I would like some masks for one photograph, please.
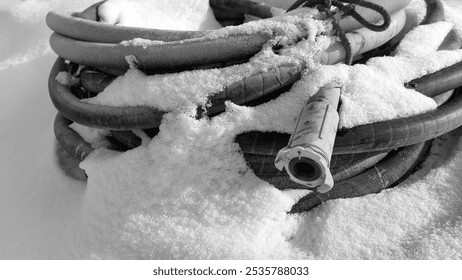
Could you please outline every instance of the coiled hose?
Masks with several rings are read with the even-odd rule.
[[[71,90],[67,87],[59,85],[55,79],[57,72],[67,70],[62,67],[55,65],[50,76],[49,82],[50,96],[56,108],[66,117],[73,121],[86,126],[101,128],[107,128],[115,130],[124,130],[150,128],[159,126],[160,121],[164,113],[151,107],[146,106],[126,107],[97,106],[82,102],[76,96],[82,96],[81,90],[99,93],[114,78],[102,75],[96,71],[87,72],[81,77],[82,87],[75,87]],[[224,101],[229,100],[237,104],[243,104],[267,95],[292,84],[299,79],[304,66],[300,64],[287,64],[248,77],[227,87],[223,91],[214,94],[210,101],[212,105],[207,111],[207,115],[213,115],[225,110]],[[69,37],[64,38],[70,45],[54,45],[55,37],[64,35],[52,35],[51,43],[57,53],[63,58],[79,64],[94,66],[92,70],[101,70],[113,73],[114,69],[105,66],[114,63],[113,56],[119,56],[118,52],[114,53],[105,48],[90,48],[88,52],[83,51],[80,44],[84,41],[75,40]],[[399,11],[392,15],[391,26],[385,31],[378,34],[367,29],[349,34],[349,40],[353,42],[353,54],[360,54],[383,44],[398,33],[403,27],[405,20],[404,11]],[[341,61],[345,58],[346,54],[341,44],[335,43],[316,58],[324,64],[333,64]],[[148,53],[150,64],[159,53],[153,50],[143,49],[142,53]],[[398,4],[392,7],[403,7],[403,1],[394,1]],[[188,49],[187,53],[196,53],[194,49]],[[138,56],[139,51],[129,48],[134,53]],[[350,18],[346,17],[340,23],[347,22]],[[229,42],[229,48],[233,49],[235,45]],[[208,39],[207,44],[212,44],[215,42]],[[185,40],[177,44],[183,47]],[[97,57],[93,60],[90,53]],[[161,67],[157,64],[154,69]],[[161,60],[166,58],[160,55]],[[217,45],[213,46],[218,49]]]
[[[96,105],[80,102],[79,98],[92,96],[103,90],[116,77],[108,73],[119,73],[127,68],[125,61],[111,65],[114,56],[126,55],[114,49],[113,43],[136,37],[147,32],[154,37],[143,37],[157,40],[161,38],[172,41],[170,49],[175,48],[176,40],[185,38],[198,48],[216,47],[220,43],[206,39],[208,32],[169,32],[158,30],[117,27],[96,23],[98,3],[78,15],[82,18],[51,13],[47,16],[47,23],[56,32],[51,39],[52,47],[60,56],[53,67],[49,79],[49,90],[51,99],[59,112],[55,120],[55,132],[58,142],[67,152],[80,161],[84,160],[94,149],[68,126],[73,122],[92,127],[111,129],[111,138],[116,148],[121,150],[135,148],[141,144],[141,139],[128,130],[141,128],[154,137],[164,113],[147,106],[125,107],[115,107]],[[388,184],[378,184],[380,189],[388,187],[398,180],[422,159],[429,145],[421,143],[450,131],[462,124],[461,108],[462,96],[456,93],[453,99],[432,112],[413,117],[362,126],[345,131],[339,131],[331,166],[337,184],[325,197],[313,192],[294,206],[292,212],[305,211],[328,199],[364,195],[371,192],[370,187],[357,190],[349,185],[364,185],[384,176],[389,176]],[[212,106],[205,112],[212,116],[224,110],[224,101],[229,100],[237,104],[256,104],[278,95],[299,79],[303,65],[293,65],[282,66],[246,78],[210,98]],[[247,160],[257,175],[269,181],[279,188],[297,187],[273,166],[274,157],[278,150],[287,144],[288,135],[256,132],[239,135],[237,139]],[[411,82],[407,85],[429,96],[438,97],[443,104],[451,95],[442,93],[460,86],[462,64],[454,66]],[[401,1],[401,5],[386,7],[392,14],[392,28],[367,48],[361,46],[353,50],[356,55],[376,48],[395,36],[403,26],[403,11],[399,12],[409,1]],[[252,1],[210,1],[215,12],[229,19],[229,15],[240,15],[253,9],[268,15],[271,8],[258,9],[251,5]],[[80,73],[80,85],[68,86],[60,84],[55,79],[58,73],[73,67],[74,63],[87,65]],[[141,68],[147,71],[171,71],[197,65],[197,59],[186,63],[166,64],[152,68],[147,62]],[[346,57],[341,45],[335,45],[318,60],[324,63],[336,63]],[[430,7],[440,7],[428,10],[426,21],[431,22],[443,19],[435,15],[442,15],[440,2],[436,0],[426,0]],[[241,61],[256,52],[253,46],[268,40],[265,36],[254,39],[245,56],[231,57]],[[358,25],[348,17],[341,22],[346,30],[352,30]],[[213,58],[204,64],[226,63],[229,57],[224,60]],[[389,164],[404,157],[398,171]],[[234,48],[234,42],[224,38],[225,46]],[[408,145],[412,146],[388,153],[392,149]],[[189,48],[200,57],[205,53]],[[147,51],[154,54],[160,50],[156,49]],[[69,65],[65,63],[64,58],[73,62]],[[105,57],[101,58],[101,53],[110,53]],[[376,168],[363,171],[376,164]],[[99,37],[103,33],[113,35]],[[163,52],[170,54],[168,47]],[[94,41],[98,37],[104,42]],[[131,48],[129,52],[139,53]],[[97,64],[93,61],[98,56]]]

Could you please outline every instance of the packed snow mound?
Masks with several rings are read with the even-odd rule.
[[[89,176],[86,204],[90,221],[96,219],[105,234],[94,241],[102,246],[111,247],[113,243],[123,244],[126,251],[121,251],[116,254],[132,254],[138,258],[229,258],[299,258],[303,255],[292,248],[288,241],[290,232],[294,230],[293,217],[285,215],[295,201],[267,183],[257,178],[249,169],[244,159],[238,151],[238,145],[221,137],[220,128],[207,121],[194,119],[186,116],[169,114],[165,118],[160,134],[155,137],[147,147],[141,147],[121,154],[102,150],[90,155],[89,159],[81,164]]]

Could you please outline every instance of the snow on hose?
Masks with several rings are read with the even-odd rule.
[[[211,30],[208,35],[198,37],[182,39],[178,41],[167,41],[160,43],[139,45],[135,44],[120,44],[122,41],[110,42],[99,40],[99,36],[87,37],[94,33],[100,34],[100,28],[104,29],[103,33],[115,29],[127,29],[106,24],[96,23],[91,21],[70,16],[63,16],[51,11],[47,17],[47,25],[56,32],[50,37],[50,44],[53,50],[61,57],[76,63],[86,65],[98,67],[104,69],[116,70],[120,73],[129,68],[129,64],[126,59],[128,55],[136,58],[137,65],[140,69],[163,70],[167,69],[171,70],[200,65],[222,63],[230,61],[248,59],[262,49],[263,44],[271,38],[271,34],[265,33],[246,34],[246,33],[217,38]],[[375,0],[375,2],[383,4],[387,12],[391,14],[404,13],[403,9],[410,1],[391,1]],[[346,33],[363,27],[358,22],[350,17],[346,17],[338,22]],[[367,9],[359,11],[364,19],[370,22],[379,22],[382,18],[376,13]],[[162,38],[143,36],[142,31],[133,33],[138,37],[151,40],[162,41]],[[320,60],[331,65],[337,59],[323,56]],[[80,28],[81,23],[91,24],[86,28]],[[139,29],[133,28],[128,28],[128,33]],[[386,39],[382,44],[392,38],[395,34]],[[130,40],[135,38],[128,37],[123,40]],[[338,48],[333,51],[339,51],[343,48]],[[81,29],[86,31],[80,35]],[[211,1],[212,6],[217,1]],[[157,29],[151,31],[157,34]],[[244,3],[249,1],[237,1]],[[401,19],[402,25],[405,22]]]
[[[50,73],[49,84],[50,97],[60,113],[55,120],[55,133],[60,144],[70,153],[81,161],[94,149],[67,126],[73,121],[88,126],[121,130],[113,133],[128,148],[134,148],[142,143],[130,132],[122,131],[137,128],[157,128],[164,113],[147,106],[125,107],[98,106],[81,102],[70,87],[58,83],[55,78],[58,73],[67,69],[64,59],[68,59],[72,62],[97,67],[109,73],[122,73],[128,66],[124,56],[128,54],[135,54],[142,69],[168,69],[172,71],[200,64],[207,65],[232,60],[246,59],[256,53],[269,38],[267,34],[253,34],[254,38],[238,35],[214,41],[207,39],[208,31],[192,32],[182,32],[124,27],[97,23],[99,2],[85,11],[74,16],[61,15],[51,12],[47,17],[47,24],[57,33],[52,36],[51,43],[53,48],[63,59],[58,59]],[[430,126],[430,132],[424,132],[429,126],[419,127],[409,120],[407,129],[424,129],[420,137],[400,137],[400,133],[395,134],[395,130],[400,131],[403,121],[386,129],[385,133],[363,147],[354,141],[343,146],[336,141],[333,154],[346,154],[342,156],[333,156],[332,163],[334,180],[347,184],[352,176],[357,179],[358,171],[342,168],[342,162],[375,164],[384,165],[382,159],[386,157],[390,149],[411,143],[418,143],[435,137],[461,125],[461,113],[462,97],[458,93],[452,101],[427,114],[415,118],[428,124],[431,118],[436,118],[436,123]],[[284,88],[298,80],[305,65],[284,65],[268,72],[262,72],[231,85],[221,92],[211,96],[212,107],[206,113],[213,115],[221,112],[224,108],[224,100],[230,100],[238,104],[243,104]],[[352,52],[356,55],[375,49],[398,34],[404,25],[405,17],[403,9],[410,1],[394,1],[376,0],[375,3],[382,5],[392,16],[391,26],[382,35],[359,28],[360,24],[349,16],[339,21],[340,25],[347,31],[355,31],[346,35],[352,43]],[[428,77],[406,84],[428,95],[445,99],[439,93],[460,86],[461,71],[455,66],[443,74],[439,71],[433,75],[443,75],[430,82]],[[246,13],[264,17],[280,13],[269,7],[244,0],[234,1],[209,1],[216,12],[230,11],[234,14]],[[100,72],[83,70],[81,89],[97,92],[102,91],[115,77]],[[130,45],[122,51],[117,43],[123,40],[128,40],[140,37],[148,39],[168,41],[163,47],[155,46],[145,52]],[[319,62],[329,64],[340,62],[347,56],[342,44],[332,45],[325,53],[317,57]],[[377,24],[382,18],[376,12],[358,11],[367,20]],[[247,155],[259,149],[255,146],[246,145],[246,135],[242,135],[237,138]],[[308,210],[306,199],[293,207],[292,212]],[[231,52],[230,56],[207,51],[217,46]],[[428,145],[416,144],[412,154],[422,154],[422,149]],[[146,57],[159,51],[165,57],[153,58],[153,63]],[[367,134],[372,130],[354,128],[352,133]],[[443,79],[447,79],[449,85],[444,87],[434,86]],[[388,137],[392,135],[387,144],[381,146],[376,143]],[[179,54],[188,49],[192,52],[190,57]],[[275,153],[263,148],[263,157]],[[171,63],[167,58],[178,55],[179,59]],[[366,171],[372,177],[366,177],[372,180],[379,175]],[[350,131],[338,133],[340,138],[345,137]],[[284,138],[277,136],[275,147]],[[395,154],[404,155],[406,150],[401,150]],[[439,1],[427,0],[427,3],[439,3]],[[245,40],[254,40],[246,46]],[[335,198],[337,191],[330,195]],[[250,93],[246,90],[252,85]],[[203,56],[213,54],[208,58]],[[379,124],[372,124],[373,128]]]
[[[140,128],[157,127],[160,123],[160,119],[164,112],[143,106],[127,107],[97,106],[82,102],[73,96],[68,88],[61,85],[54,79],[59,72],[66,70],[64,65],[57,65],[62,62],[56,62],[50,74],[49,83],[50,96],[58,110],[69,119],[83,125],[100,128],[107,128],[117,130],[123,130]],[[304,66],[299,64],[288,64],[247,77],[227,87],[221,92],[212,95],[211,102],[212,106],[207,110],[210,115],[216,114],[224,110],[224,101],[229,100],[237,104],[243,104],[289,85],[297,81]],[[385,31],[379,33],[363,28],[359,29],[347,36],[353,46],[352,50],[354,55],[360,54],[383,44],[398,33],[404,25],[405,19],[405,11],[401,11],[392,16],[391,26]],[[340,62],[345,58],[346,54],[341,43],[336,42],[325,51],[318,55],[317,60],[324,64],[334,64]],[[71,53],[75,50],[84,53],[75,46],[65,51]],[[127,112],[133,112],[131,117],[127,119]],[[104,56],[98,52],[95,58]],[[99,84],[98,80],[94,79],[93,84]],[[86,60],[93,60],[87,57]],[[71,59],[72,62],[77,62]]]
[[[457,93],[452,100],[432,111],[412,116],[385,121],[362,125],[345,130],[338,131],[333,151],[333,155],[370,152],[388,150],[410,145],[426,141],[442,135],[455,129],[462,124],[462,97]],[[280,149],[284,147],[289,140],[290,136],[286,134],[257,132],[249,132],[238,136],[237,140],[240,144],[242,150],[246,153],[255,154],[276,155]],[[429,92],[422,92],[429,96],[433,96],[441,92],[440,88],[437,84],[448,81],[447,77],[452,76],[451,82],[452,88],[456,88],[462,85],[462,63],[458,63],[454,65],[410,82],[411,84],[415,84],[419,81],[427,85],[425,88]],[[274,148],[263,150],[259,148],[263,146],[271,146]],[[432,87],[436,91],[429,91]],[[440,73],[446,73],[442,76]]]

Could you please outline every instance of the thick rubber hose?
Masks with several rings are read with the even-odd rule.
[[[250,15],[264,19],[273,17],[275,8],[272,7],[264,3],[247,0],[210,0],[209,3],[211,8],[215,9],[230,10],[235,11],[242,14],[246,14]]]
[[[67,118],[82,125],[98,128],[106,128],[118,130],[128,130],[136,128],[149,128],[159,126],[161,120],[164,113],[148,106],[126,107],[115,107],[95,105],[82,102],[76,97],[72,93],[69,87],[61,84],[56,80],[57,74],[62,71],[66,71],[66,66],[63,59],[58,58],[53,66],[49,77],[48,84],[50,98],[57,109]]]
[[[216,39],[204,38],[185,40],[180,43],[174,42],[170,42],[158,44],[140,45],[126,45],[88,42],[76,40],[54,33],[50,38],[50,44],[52,48],[59,56],[78,64],[97,67],[124,70],[129,68],[127,57],[136,58],[135,63],[140,69],[160,70],[191,67],[192,66],[213,64],[236,60],[248,59],[261,50],[262,45],[270,39],[270,35],[261,33],[248,35],[230,36]]]
[[[141,146],[142,142],[141,138],[140,138],[132,132],[130,131],[111,131],[111,135],[121,144],[123,145],[126,150],[133,149],[137,147]]]
[[[335,184],[332,190],[324,194],[316,192],[312,192],[298,201],[292,208],[290,213],[298,213],[307,211],[329,200],[339,198],[349,198],[358,197],[373,193],[379,192],[386,188],[392,187],[404,176],[411,173],[416,166],[425,158],[431,143],[431,141],[400,149],[375,166],[367,171],[348,180]]]
[[[49,28],[55,32],[64,36],[78,40],[91,42],[110,43],[118,43],[138,38],[143,38],[149,40],[169,42],[203,37],[211,32],[205,31],[180,31],[156,29],[144,28],[138,28],[116,25],[104,24],[91,20],[87,20],[87,19],[51,11],[46,15],[46,22]]]
[[[134,27],[105,24],[99,23],[98,7],[106,1],[102,1],[92,5],[82,12],[71,15],[63,14],[52,11],[47,14],[46,21],[47,25],[55,32],[64,36],[84,41],[106,43],[117,43],[138,38],[168,42],[197,38],[203,37],[209,35],[212,31],[181,31]],[[241,23],[244,18],[244,14],[248,14],[263,18],[268,18],[274,16],[271,12],[273,8],[262,3],[250,1],[231,1],[211,0],[210,4],[218,20],[223,19],[225,20],[238,19]],[[217,10],[219,11],[217,16]]]
[[[72,94],[68,88],[58,83],[55,78],[60,71],[64,71],[65,66],[60,64],[64,64],[63,60],[58,60],[50,73],[49,84],[49,89],[51,98],[56,108],[68,118],[80,124],[93,127],[103,127],[115,130],[123,130],[141,128],[151,128],[159,125],[163,113],[147,106],[125,107],[117,107],[94,105],[82,102]],[[228,87],[223,91],[217,94],[214,94],[211,101],[213,106],[206,112],[211,115],[218,113],[224,110],[224,101],[229,100],[237,104],[242,104],[258,98],[293,83],[300,77],[300,73],[303,68],[302,65],[283,65],[276,69],[254,75],[246,78]],[[387,37],[398,33],[400,28],[404,23],[404,11],[395,15],[396,19],[388,31],[382,33],[370,44],[366,44],[360,43],[361,47],[354,48],[355,52],[365,51],[369,48],[376,47],[388,40]],[[342,52],[337,48],[332,53],[332,59],[328,55],[323,57],[331,63],[335,63],[344,58],[344,50],[342,57]],[[364,30],[363,32],[357,31],[352,37],[353,41],[363,42],[368,31]],[[71,49],[67,49],[66,52],[73,53],[73,49],[82,50],[75,46]],[[97,86],[107,85],[107,82],[97,82]],[[100,66],[105,67],[106,66],[105,58]],[[90,79],[84,79],[84,83]]]
[[[57,140],[60,145],[65,151],[71,155],[80,162],[84,160],[88,155],[94,151],[93,147],[88,143],[76,132],[68,127],[72,122],[64,117],[62,114],[58,113],[56,116],[54,124],[54,132]]]
[[[204,37],[212,31],[178,31],[130,27],[105,24],[83,18],[52,12],[47,13],[46,22],[50,29],[57,33],[67,37],[82,41],[106,43],[121,43],[119,42],[140,38],[169,42]],[[211,7],[241,11],[251,12],[252,10],[247,7],[253,5],[248,1],[234,1],[232,5],[230,1],[216,0],[210,0]],[[384,6],[387,11],[391,14],[403,9],[409,4],[410,0],[395,0],[391,1],[377,0],[372,1]],[[347,32],[361,27],[359,23],[350,17],[346,17],[340,21],[340,26]],[[364,10],[359,13],[370,22],[376,22],[382,19],[377,14],[368,10]],[[98,3],[86,10],[86,14],[97,14]]]
[[[337,166],[331,166],[334,182],[341,182],[357,175],[372,167],[378,163],[387,156],[389,152],[385,151],[386,152],[381,152],[369,157],[359,160],[351,162],[353,163]]]
[[[344,131],[340,131],[336,143],[336,152],[340,154],[349,153],[359,153],[369,151],[376,151],[392,149],[422,142],[429,140],[447,133],[457,128],[462,125],[462,93],[457,89],[456,95],[452,101],[443,105],[436,110],[411,117],[398,119],[385,122],[380,122],[356,127],[356,128]]]
[[[444,17],[444,6],[441,0],[425,0],[427,7],[427,12],[423,20],[422,24],[426,24],[434,22],[441,21]]]
[[[83,69],[80,73],[79,77],[80,79],[80,85],[85,89],[93,93],[97,94],[103,91],[103,90],[117,77],[103,72],[89,70],[87,69]]]
[[[431,97],[435,96],[459,86],[462,79],[462,62],[460,62],[448,67],[434,73],[421,77],[409,82],[404,85],[408,88],[411,88],[427,96]]]
[[[260,50],[262,45],[271,38],[267,33],[236,35],[215,39],[203,38],[158,44],[138,45],[128,45],[86,42],[73,39],[54,33],[50,38],[50,44],[52,48],[59,56],[78,64],[103,68],[116,69],[120,71],[128,70],[130,64],[126,57],[132,57],[139,69],[145,69],[163,71],[202,65],[206,65],[238,60],[248,59]],[[392,16],[392,24],[387,30],[379,33],[363,28],[359,29],[346,35],[352,44],[354,56],[380,46],[399,33],[405,22],[405,14],[402,10]],[[340,43],[335,43],[317,57],[318,61],[324,64],[334,64],[343,60],[346,56],[344,46]]]

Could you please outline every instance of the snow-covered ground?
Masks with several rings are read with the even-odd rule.
[[[0,104],[1,142],[0,151],[0,259],[125,258],[233,258],[237,259],[258,258],[373,259],[460,259],[462,255],[462,169],[462,130],[458,130],[434,142],[431,155],[420,170],[396,188],[361,198],[330,201],[306,214],[289,216],[285,214],[293,202],[292,198],[257,178],[247,169],[234,144],[227,144],[216,140],[223,131],[224,120],[213,123],[169,114],[161,127],[161,133],[148,145],[123,154],[99,151],[82,164],[89,176],[88,185],[68,178],[58,166],[52,125],[56,111],[48,98],[47,81],[49,71],[56,56],[48,46],[49,31],[44,22],[45,13],[52,9],[78,11],[97,1],[47,0],[12,1],[0,4],[0,85],[2,98]],[[462,12],[462,2],[447,0],[447,17],[454,22]],[[183,137],[175,137],[175,131],[182,131]],[[245,109],[235,108],[247,117]]]

